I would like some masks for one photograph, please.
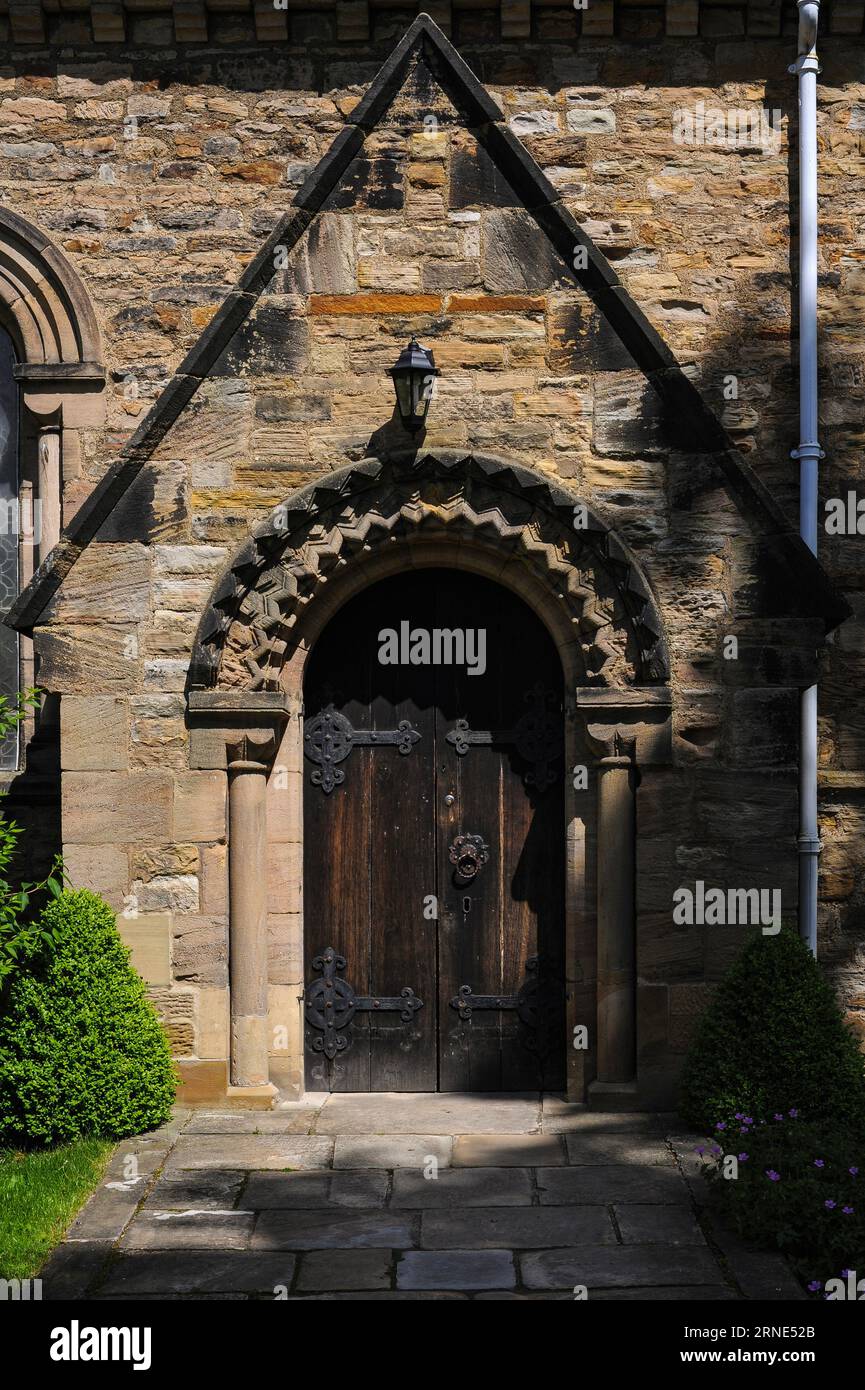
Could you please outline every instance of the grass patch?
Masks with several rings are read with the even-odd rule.
[[[0,1278],[28,1278],[36,1274],[50,1252],[60,1239],[85,1200],[99,1183],[113,1147],[111,1142],[98,1139],[83,1139],[51,1149],[27,1152],[0,1149]]]

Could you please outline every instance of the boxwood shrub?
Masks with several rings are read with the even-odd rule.
[[[0,1145],[26,1147],[93,1137],[118,1139],[153,1128],[168,1118],[176,1090],[176,1078],[165,1033],[117,930],[114,913],[102,899],[87,890],[65,891],[44,910],[41,921],[54,944],[34,947],[8,982],[0,1003]]]
[[[797,933],[785,927],[775,936],[756,935],[749,941],[720,984],[702,1018],[683,1070],[680,1100],[680,1113],[694,1127],[706,1133],[738,1111],[759,1119],[794,1109],[810,1121],[825,1120],[857,1126],[865,1126],[865,1059],[844,1020],[829,981]]]

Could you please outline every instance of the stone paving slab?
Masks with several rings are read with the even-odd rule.
[[[543,1100],[544,1130],[539,1097],[423,1096],[310,1096],[272,1112],[212,1111],[182,1114],[162,1129],[118,1145],[101,1184],[41,1273],[45,1299],[92,1298],[103,1301],[285,1298],[292,1300],[574,1300],[573,1285],[588,1284],[590,1298],[628,1300],[801,1300],[805,1294],[780,1255],[751,1249],[724,1228],[700,1178],[694,1135],[682,1135],[664,1116],[593,1113],[548,1096]],[[437,1177],[424,1174],[430,1155],[438,1161]],[[387,1110],[394,1125],[377,1133]],[[326,1131],[316,1131],[330,1105]]]
[[[240,1170],[181,1170],[162,1172],[141,1208],[143,1214],[147,1214],[155,1210],[179,1210],[191,1208],[198,1209],[206,1208],[224,1210],[233,1207],[247,1177],[247,1172]]]
[[[432,1156],[441,1168],[450,1166],[454,1140],[450,1136],[412,1135],[399,1135],[359,1136],[351,1135],[338,1137],[332,1141],[334,1145],[333,1168],[338,1169],[385,1169],[408,1168],[422,1170]]]
[[[122,1249],[206,1249],[239,1250],[249,1247],[255,1214],[245,1211],[218,1211],[210,1209],[191,1210],[154,1212],[140,1215],[119,1243]]]
[[[674,1164],[670,1151],[662,1139],[648,1135],[642,1136],[624,1133],[590,1132],[569,1132],[565,1138],[568,1161],[571,1165],[593,1165],[624,1164],[643,1165]]]
[[[692,1285],[723,1285],[720,1268],[709,1250],[670,1246],[585,1246],[578,1249],[550,1250],[519,1256],[522,1281],[529,1289],[559,1289],[585,1285],[587,1289],[611,1287],[635,1287],[667,1284],[688,1287]]]
[[[188,1135],[199,1134],[226,1135],[243,1134],[307,1134],[313,1131],[320,1108],[303,1107],[293,1111],[239,1111],[199,1112],[193,1115],[184,1132]]]
[[[315,1129],[316,1134],[349,1135],[378,1135],[383,1134],[430,1135],[531,1133],[540,1130],[541,1104],[539,1095],[479,1095],[452,1093],[409,1094],[385,1093],[373,1095],[335,1094],[328,1098],[319,1115]]]
[[[148,1294],[257,1293],[274,1295],[274,1290],[281,1286],[291,1288],[296,1258],[292,1253],[258,1251],[253,1252],[173,1251],[169,1259],[162,1251],[132,1252],[120,1255],[111,1265],[104,1286],[98,1291],[106,1297],[116,1293],[135,1295]]]
[[[449,1291],[416,1291],[390,1290],[386,1291],[321,1293],[308,1295],[293,1295],[286,1301],[402,1301],[467,1301],[468,1294]]]
[[[594,1289],[589,1292],[588,1297],[591,1301],[669,1301],[680,1302],[709,1301],[739,1301],[735,1293],[721,1286],[661,1287],[642,1286],[637,1288],[603,1289]]]
[[[580,1207],[568,1209],[529,1207],[517,1210],[505,1208],[473,1208],[457,1212],[425,1211],[422,1218],[420,1244],[423,1249],[511,1249],[606,1244],[616,1245],[616,1233],[606,1207]]]
[[[375,1250],[359,1249],[346,1251],[315,1251],[302,1254],[296,1286],[296,1292],[340,1291],[390,1289],[393,1259],[390,1250]]]
[[[215,1136],[185,1136],[180,1137],[166,1164],[168,1172],[180,1169],[256,1169],[271,1170],[294,1169],[325,1169],[330,1167],[333,1150],[333,1139],[306,1136],[250,1135]]]
[[[601,1112],[588,1110],[585,1105],[573,1104],[561,1097],[545,1095],[542,1101],[542,1128],[544,1133],[617,1133],[662,1135],[665,1128],[664,1117],[652,1113],[634,1112]]]
[[[415,1247],[417,1243],[415,1236],[418,1221],[409,1213],[368,1212],[324,1209],[304,1211],[266,1210],[260,1213],[253,1232],[251,1250],[273,1250],[381,1248],[395,1249]]]
[[[637,1244],[706,1245],[705,1237],[694,1215],[688,1208],[669,1205],[615,1204],[613,1209],[616,1222],[624,1245]]]
[[[645,1167],[618,1165],[538,1169],[537,1180],[541,1205],[606,1204],[620,1202],[690,1204],[688,1190],[676,1167],[672,1164],[667,1167],[659,1166]]]
[[[390,1180],[387,1171],[369,1171],[270,1173],[251,1173],[238,1203],[239,1207],[251,1210],[321,1208],[330,1205],[368,1209],[383,1206],[388,1195]]]
[[[509,1249],[487,1250],[410,1251],[403,1255],[397,1266],[397,1285],[398,1289],[475,1290],[515,1287],[516,1279],[513,1256]]]
[[[133,1217],[146,1192],[147,1179],[143,1176],[134,1182],[120,1187],[107,1187],[103,1184],[95,1190],[86,1205],[67,1230],[66,1240],[72,1242],[84,1240],[115,1241]]]
[[[532,1202],[533,1184],[531,1169],[525,1168],[505,1168],[470,1167],[440,1170],[437,1179],[426,1179],[421,1172],[405,1170],[395,1172],[390,1203],[391,1208],[399,1207],[418,1208],[498,1206],[503,1207],[530,1206]]]
[[[513,1136],[505,1134],[492,1136],[460,1135],[454,1140],[453,1159],[454,1166],[482,1166],[487,1167],[516,1166],[520,1167],[563,1164],[567,1161],[564,1141],[560,1136],[535,1135]]]
[[[89,1287],[97,1280],[112,1254],[115,1245],[108,1240],[73,1243],[65,1242],[57,1246],[40,1272],[42,1283],[43,1301],[71,1301],[85,1298]]]

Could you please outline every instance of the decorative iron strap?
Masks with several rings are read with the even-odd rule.
[[[524,1046],[541,1060],[549,1054],[560,1032],[558,1014],[564,995],[564,983],[539,956],[531,956],[526,963],[526,979],[516,995],[509,996],[475,995],[469,985],[461,985],[457,996],[450,1000],[450,1007],[456,1009],[462,1021],[470,1021],[475,1010],[515,1011],[524,1031],[522,1038]]]
[[[408,1023],[424,1004],[409,987],[402,988],[399,997],[358,997],[348,982],[337,973],[346,970],[346,959],[329,946],[312,960],[313,970],[321,972],[321,977],[308,984],[305,990],[305,1013],[307,1024],[321,1034],[313,1039],[312,1048],[332,1060],[337,1054],[346,1051],[352,1044],[351,1024],[356,1012],[399,1012],[402,1021]]]
[[[401,721],[395,730],[356,730],[345,716],[336,710],[333,704],[329,704],[306,724],[304,736],[304,755],[312,762],[319,765],[311,775],[313,785],[320,785],[324,793],[328,794],[345,779],[345,772],[336,765],[346,759],[354,747],[395,745],[402,756],[408,754],[421,736],[408,720]]]
[[[529,707],[511,730],[471,730],[467,720],[457,720],[454,729],[446,735],[446,741],[454,746],[456,753],[462,757],[473,746],[513,746],[519,756],[532,766],[524,775],[524,783],[543,792],[556,780],[556,767],[561,755],[562,724],[555,695],[538,683],[523,697]]]

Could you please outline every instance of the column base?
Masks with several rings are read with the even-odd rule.
[[[252,1086],[235,1086],[231,1085],[227,1087],[223,1104],[227,1106],[243,1109],[269,1110],[273,1109],[279,1092],[273,1084],[268,1082],[262,1085]]]
[[[617,1112],[626,1112],[640,1109],[638,1086],[636,1081],[624,1083],[614,1083],[595,1080],[590,1083],[587,1091],[589,1108],[594,1111]]]

